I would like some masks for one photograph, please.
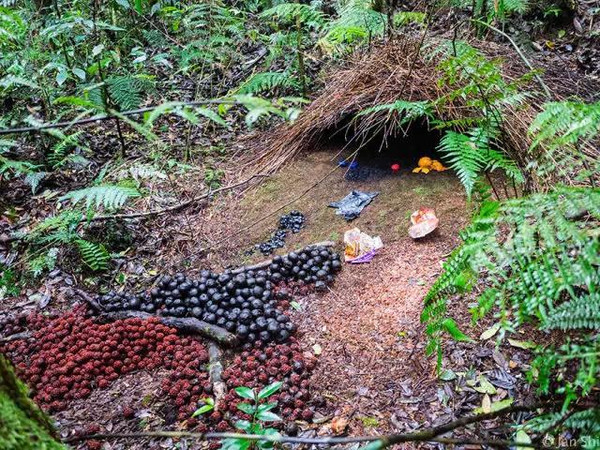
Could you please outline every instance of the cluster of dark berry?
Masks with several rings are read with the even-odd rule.
[[[333,276],[341,267],[340,255],[326,247],[306,247],[299,253],[292,252],[285,256],[276,256],[266,270],[226,271],[220,274],[209,271],[202,271],[199,279],[193,280],[182,274],[163,277],[156,287],[149,292],[136,295],[111,292],[98,298],[99,304],[107,311],[130,310],[139,310],[149,312],[159,311],[162,315],[177,317],[194,317],[221,327],[236,334],[242,342],[253,342],[257,340],[264,342],[274,341],[283,342],[295,331],[295,326],[278,303],[286,297],[281,293],[275,294],[274,287],[281,282],[295,280],[304,283],[313,283],[317,289],[321,289],[333,280]]]
[[[305,217],[301,212],[294,210],[289,213],[280,217],[278,229],[274,232],[268,240],[254,246],[264,255],[268,255],[278,248],[284,247],[288,229],[295,233],[299,232],[303,228],[305,221]]]

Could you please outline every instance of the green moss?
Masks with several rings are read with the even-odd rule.
[[[26,387],[16,377],[12,368],[6,359],[0,354],[0,448],[4,450],[62,450],[66,448],[51,437],[52,427],[48,418],[27,395]]]

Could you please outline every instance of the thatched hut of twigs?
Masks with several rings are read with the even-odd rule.
[[[332,135],[342,133],[359,146],[370,141],[375,136],[383,143],[400,133],[410,133],[410,126],[398,126],[402,118],[392,111],[383,111],[377,114],[359,115],[365,109],[402,100],[409,101],[428,101],[434,105],[436,119],[457,124],[455,128],[461,132],[468,124],[470,116],[482,114],[466,104],[462,96],[453,96],[458,86],[440,82],[447,75],[439,65],[440,57],[432,56],[437,46],[452,45],[451,39],[434,38],[425,40],[405,38],[373,48],[361,55],[354,55],[352,61],[332,68],[325,82],[325,87],[294,123],[279,125],[265,141],[264,135],[258,140],[249,142],[253,150],[250,166],[262,172],[273,172],[300,152],[312,150],[327,142]],[[582,77],[565,76],[564,68],[556,75],[552,66],[542,67],[540,61],[517,52],[512,46],[470,40],[471,45],[500,68],[501,75],[507,84],[523,79],[521,92],[528,92],[518,104],[503,106],[500,141],[503,148],[524,170],[531,157],[530,152],[531,139],[528,132],[529,126],[546,101],[558,101],[573,95],[586,96],[590,88],[582,84]],[[528,184],[533,188],[538,187],[547,181],[531,176]],[[584,146],[582,151],[598,158],[597,150]],[[482,91],[480,95],[485,102],[486,92]],[[427,123],[428,127],[435,128],[435,123]],[[445,97],[441,103],[435,101]]]

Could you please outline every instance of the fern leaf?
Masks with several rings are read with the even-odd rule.
[[[309,5],[298,3],[282,3],[266,10],[260,14],[260,18],[276,18],[282,22],[286,22],[295,24],[298,19],[303,23],[314,28],[320,28],[324,21],[322,13]]]
[[[137,190],[132,188],[113,185],[105,185],[101,186],[95,186],[69,192],[60,198],[59,201],[70,200],[74,206],[81,201],[85,201],[86,209],[93,206],[97,209],[102,206],[108,209],[117,209],[123,206],[129,199],[142,196]]]
[[[83,262],[95,271],[103,271],[108,269],[108,264],[110,260],[110,255],[106,249],[102,244],[98,244],[81,239],[78,239],[76,243],[80,252]]]
[[[274,72],[265,72],[261,73],[257,73],[249,77],[238,89],[237,93],[242,94],[257,94],[262,92],[271,91],[278,88],[289,88],[298,89],[299,87],[298,83],[289,74]]]
[[[440,142],[439,151],[447,155],[446,159],[449,165],[456,173],[464,187],[469,198],[471,197],[475,183],[479,175],[485,167],[485,163],[476,144],[469,136],[451,131],[447,131]]]
[[[574,329],[591,329],[600,330],[600,293],[596,292],[588,295],[583,295],[562,304],[551,312],[545,322],[544,326],[548,329],[559,329],[563,330]]]

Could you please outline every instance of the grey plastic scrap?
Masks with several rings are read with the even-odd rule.
[[[330,207],[337,208],[336,215],[342,215],[348,222],[359,216],[362,211],[380,192],[365,193],[365,192],[353,190],[352,192],[345,197],[337,202],[333,202],[328,205]]]

